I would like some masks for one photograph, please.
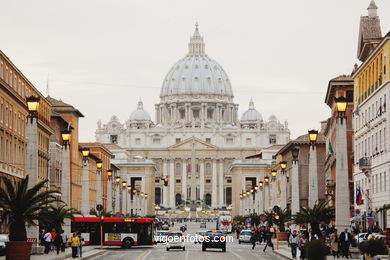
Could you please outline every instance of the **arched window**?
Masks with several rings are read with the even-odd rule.
[[[179,194],[176,194],[175,199],[175,205],[178,206],[182,204],[182,199],[181,194],[177,193]]]
[[[212,199],[211,194],[207,193],[205,196],[205,204],[209,206],[211,206]]]

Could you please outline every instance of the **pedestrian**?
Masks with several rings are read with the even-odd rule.
[[[72,236],[69,240],[69,245],[71,246],[72,250],[72,258],[76,258],[77,256],[77,252],[80,245],[81,244],[77,233],[78,232],[74,232]]]
[[[52,236],[50,232],[49,231],[48,229],[43,236],[44,247],[45,245],[44,253],[47,254],[49,253],[52,240]]]
[[[51,246],[50,250],[53,251],[54,251],[56,247],[55,248],[54,242],[57,236],[56,230],[53,228],[51,232],[50,231],[52,238],[51,244],[50,248]]]
[[[339,240],[337,232],[337,228],[330,236],[330,248],[331,254],[332,254],[334,258],[339,258]]]
[[[63,242],[63,237],[59,234],[58,233],[55,237],[55,238],[53,242],[54,245],[56,249],[57,254],[59,254],[60,251],[64,241]]]
[[[293,230],[292,234],[290,235],[289,240],[288,239],[291,248],[292,258],[296,259],[298,243],[299,241],[299,237],[296,230]]]
[[[307,232],[303,232],[305,233],[301,234],[298,244],[298,247],[300,251],[300,257],[302,260],[306,258],[305,246],[308,241],[308,234]]]
[[[255,232],[252,232],[252,234],[250,238],[250,242],[252,243],[252,251],[254,249],[256,245],[257,237]]]
[[[78,232],[78,237],[80,242],[78,247],[77,248],[77,256],[80,258],[82,258],[82,248],[84,244],[84,238],[82,237],[80,232]]]
[[[63,244],[62,242],[61,248],[61,252],[65,252],[67,239],[67,235],[65,233],[63,229],[60,233],[60,235],[62,238]]]
[[[350,258],[349,257],[349,249],[351,242],[352,237],[351,233],[348,232],[348,228],[344,228],[346,229],[342,232],[341,233],[339,238],[340,244],[340,249],[342,257]]]
[[[263,250],[263,252],[265,252],[267,247],[268,247],[268,246],[272,248],[272,250],[274,250],[274,246],[272,242],[272,237],[273,233],[268,229],[266,232],[265,239],[265,246]]]

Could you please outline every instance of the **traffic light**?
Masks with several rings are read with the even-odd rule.
[[[275,216],[274,214],[274,217],[275,221],[279,221],[280,217],[280,216],[276,214]]]
[[[164,186],[168,186],[168,178],[165,178],[164,181]]]
[[[100,219],[100,223],[103,224],[105,219],[105,216],[101,216]]]

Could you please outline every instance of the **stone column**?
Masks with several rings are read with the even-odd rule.
[[[175,207],[175,193],[174,189],[175,185],[175,177],[174,173],[175,167],[175,160],[173,159],[170,160],[169,179],[169,204],[172,209],[176,208]]]
[[[263,213],[264,211],[264,190],[259,188],[258,194],[259,196],[259,214]]]
[[[318,185],[317,164],[317,154],[316,147],[315,145],[311,145],[310,149],[309,158],[309,190],[308,205],[311,209],[314,206],[317,201],[318,203]]]
[[[218,177],[219,181],[218,193],[219,201],[219,207],[222,207],[224,204],[223,192],[224,190],[224,185],[223,180],[224,182],[224,177],[223,160],[220,160],[219,163],[219,173]]]
[[[205,167],[205,163],[204,159],[201,159],[200,162],[200,171],[199,186],[200,184],[199,192],[199,196],[201,200],[204,200],[204,190],[205,180],[204,175]]]
[[[270,201],[269,190],[269,185],[271,184],[264,184],[264,211],[268,211],[269,209],[269,204],[270,206],[269,199]]]
[[[214,158],[213,162],[212,171],[212,208],[218,207],[217,206],[217,162]]]
[[[163,203],[162,203],[164,207],[167,207],[168,205],[168,187],[164,185],[163,186]],[[168,177],[168,173],[167,166],[168,168],[167,161],[167,160],[164,159],[163,162],[163,168],[162,166],[163,170],[162,176],[164,179],[167,175]]]
[[[298,212],[300,211],[300,198],[299,194],[300,190],[299,179],[299,165],[298,161],[293,161],[292,164],[291,183],[291,214],[294,215]]]
[[[90,201],[89,178],[89,164],[88,159],[84,160],[83,159],[82,178],[82,190],[81,209],[81,213],[85,216],[91,215],[89,213],[89,212],[91,208],[90,205]]]
[[[119,212],[121,211],[120,206],[120,192],[121,188],[119,183],[116,183],[115,186],[116,193],[115,204],[115,213]]]
[[[102,170],[97,170],[97,178],[96,195],[96,202],[97,206],[99,204],[103,205],[102,192]]]
[[[259,206],[260,201],[259,200],[260,193],[259,189],[257,192],[256,189],[254,193],[255,199],[255,204],[254,208],[256,213],[259,213],[260,211],[260,206],[259,208],[260,204]],[[259,181],[255,182],[258,183],[258,182]]]
[[[124,214],[128,213],[127,212],[127,205],[126,194],[127,196],[126,190],[128,189],[121,187],[123,186],[120,186],[121,202],[122,202],[121,205],[121,212]]]
[[[336,143],[336,173],[335,210],[335,217],[336,227],[339,231],[349,227],[350,219],[350,211],[349,204],[350,206],[349,193],[348,164],[347,151],[346,120],[346,118],[337,118]]]
[[[126,198],[127,204],[126,202],[127,206],[126,204],[127,209],[127,213],[131,214],[132,205],[130,204],[132,204],[131,201],[131,194],[132,190],[128,191],[127,189],[126,192]]]
[[[107,212],[113,212],[112,201],[112,185],[111,178],[108,178],[107,181],[107,202],[106,204]]]
[[[239,215],[243,215],[243,200],[241,197],[240,200],[239,207],[240,207],[239,211]]]
[[[187,160],[185,159],[183,159],[182,164],[182,198],[185,202],[187,199]]]
[[[159,124],[160,123],[159,112],[159,105],[156,104],[155,107],[155,116],[156,124]]]

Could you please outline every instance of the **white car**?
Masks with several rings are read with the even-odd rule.
[[[185,251],[184,238],[182,233],[180,232],[170,232],[167,238],[166,249],[168,251],[171,249],[180,249],[184,251]]]
[[[246,243],[250,243],[250,238],[252,237],[253,233],[251,230],[243,230],[240,232],[239,239],[239,244],[241,244],[241,242]]]
[[[356,243],[360,244],[361,243],[367,240],[369,234],[367,233],[359,233],[359,234],[355,236]]]

